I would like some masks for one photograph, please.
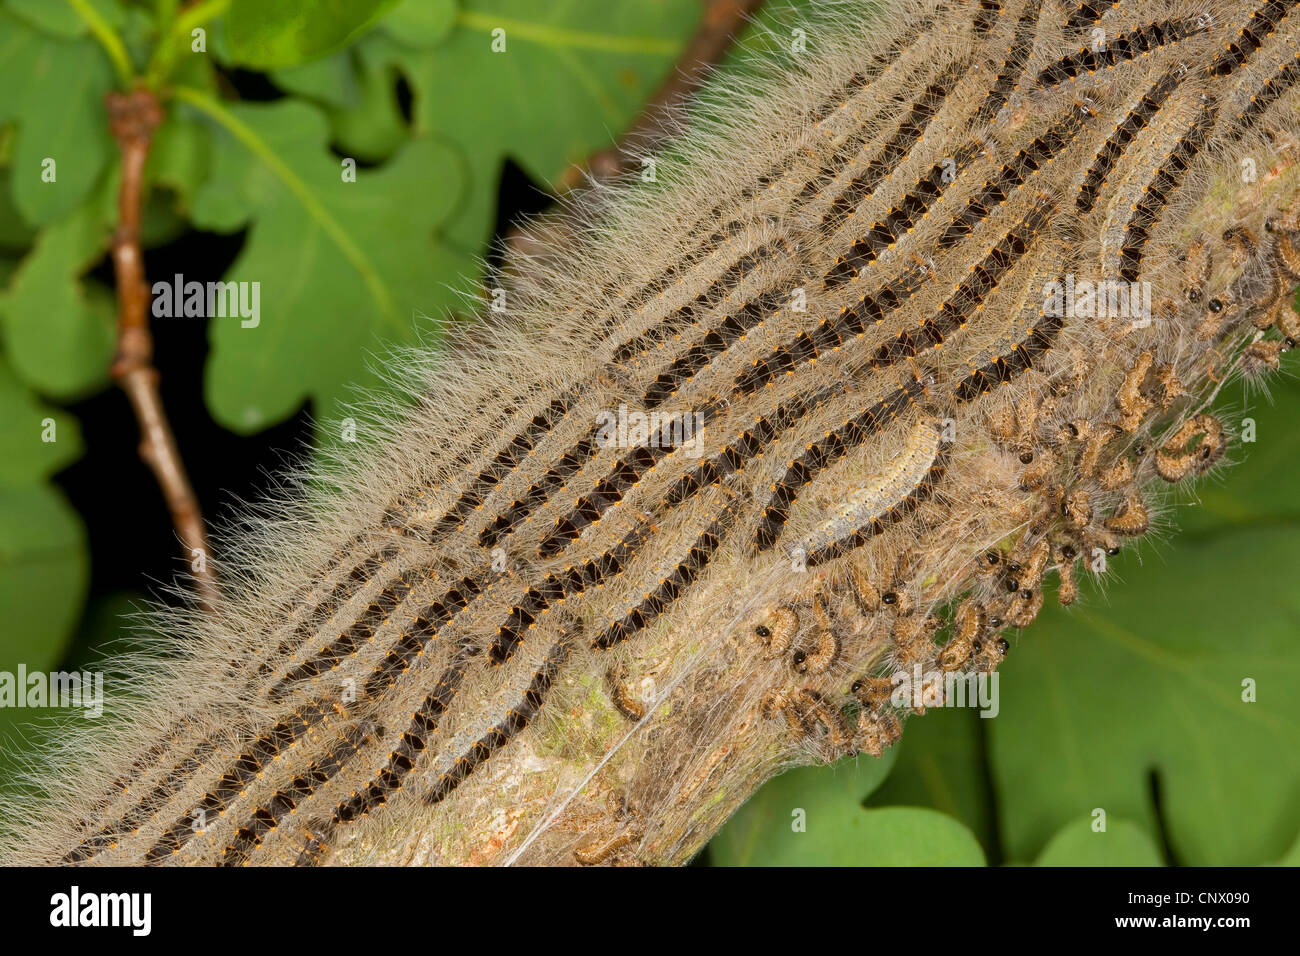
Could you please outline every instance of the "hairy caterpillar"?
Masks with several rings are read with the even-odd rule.
[[[889,523],[902,519],[942,477],[943,467],[942,435],[933,422],[922,420],[910,430],[895,461],[884,474],[874,477],[870,483],[853,491],[835,510],[834,514],[795,546],[794,553],[806,558],[810,564],[820,564],[846,551],[861,545],[867,536],[878,533]]]
[[[1121,0],[1113,4],[892,0],[883,8],[836,2],[802,25],[811,44],[774,61],[759,79],[721,81],[657,164],[658,183],[594,188],[545,225],[548,251],[508,259],[500,279],[508,309],[453,353],[411,358],[397,374],[412,389],[413,411],[377,410],[378,441],[315,477],[317,486],[266,511],[262,528],[228,544],[223,602],[210,613],[171,617],[168,630],[191,635],[184,655],[134,661],[137,702],[119,727],[67,738],[35,781],[49,796],[7,805],[5,859],[73,863],[336,863],[684,861],[767,776],[794,762],[881,751],[899,736],[902,716],[878,690],[904,667],[989,671],[1008,651],[1003,629],[1031,624],[1051,565],[1071,582],[1077,556],[1113,552],[1147,526],[1154,487],[1203,473],[1220,460],[1230,432],[1206,407],[1225,375],[1271,369],[1296,332],[1285,301],[1297,282],[1297,65],[1300,19],[1296,1]],[[681,441],[600,441],[600,416],[623,405],[645,412],[684,409],[704,422],[701,455]],[[636,672],[656,687],[640,716],[604,690],[610,668]],[[819,528],[812,561],[792,563],[787,546]],[[948,607],[957,607],[957,643],[935,643]],[[490,823],[504,807],[522,824],[501,840]],[[1263,172],[1243,182],[1244,157]],[[941,443],[930,421],[952,424]]]

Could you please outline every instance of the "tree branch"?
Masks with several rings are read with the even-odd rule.
[[[148,322],[149,290],[145,277],[140,238],[144,172],[154,133],[164,118],[162,108],[152,91],[140,88],[128,93],[110,93],[105,97],[112,133],[121,150],[122,166],[117,227],[111,240],[118,301],[118,341],[111,374],[128,398],[141,428],[140,456],[153,471],[163,493],[175,527],[188,553],[196,558],[191,563],[200,599],[204,607],[210,607],[218,596],[215,579],[208,567],[206,535],[201,512],[183,463],[161,399],[158,372],[153,366],[153,344]]]

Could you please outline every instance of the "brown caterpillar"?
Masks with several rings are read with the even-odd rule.
[[[611,837],[584,845],[574,850],[574,856],[578,862],[584,865],[596,865],[606,861],[620,850],[636,842],[639,835],[633,830],[626,830]]]
[[[900,720],[892,711],[886,711],[880,714],[873,714],[865,710],[860,714],[857,727],[858,745],[861,751],[871,756],[881,756],[884,750],[893,745],[902,735],[902,726]]]
[[[437,360],[417,355],[394,373],[411,391],[410,412],[376,411],[373,442],[331,468],[262,529],[220,547],[227,594],[209,616],[163,619],[187,650],[173,658],[133,663],[146,694],[121,726],[73,735],[41,778],[48,796],[5,806],[5,860],[85,863],[544,863],[685,862],[748,794],[780,768],[856,750],[879,756],[903,730],[886,675],[906,666],[964,674],[995,669],[1011,647],[1002,631],[1032,622],[1052,563],[1069,604],[1095,550],[1114,552],[1148,526],[1153,487],[1202,474],[1223,457],[1229,435],[1204,404],[1227,375],[1267,373],[1294,342],[1299,167],[1281,145],[1297,138],[1298,4],[1130,0],[1065,9],[1041,1],[891,0],[877,18],[849,3],[799,21],[810,47],[773,58],[764,75],[688,112],[674,149],[657,156],[658,185],[632,180],[572,197],[544,254],[508,258],[499,278],[506,312],[483,312],[477,336]],[[602,688],[611,664],[630,662],[660,690],[631,728]],[[680,415],[704,425],[689,447],[684,424],[605,442],[600,421],[619,410]],[[556,821],[591,817],[606,837],[581,845]],[[614,791],[641,809],[635,831],[608,806]],[[482,808],[507,811],[517,828],[486,830]],[[1249,154],[1268,175],[1242,184],[1238,161]],[[938,645],[948,608],[958,608],[953,638]],[[1081,39],[1095,27],[1108,39],[1099,51]]]
[[[840,651],[840,643],[825,609],[823,600],[819,597],[815,601],[814,605],[817,627],[808,646],[797,649],[791,654],[791,663],[795,671],[800,674],[818,674],[823,672],[833,664]]]
[[[612,668],[606,672],[606,681],[611,701],[623,716],[629,720],[635,722],[639,721],[645,716],[645,705],[630,690],[626,682],[626,668]]]
[[[939,657],[939,665],[945,671],[954,671],[964,666],[975,652],[976,643],[987,625],[987,613],[984,607],[973,598],[966,599],[958,609],[955,616],[956,631],[944,647]]]
[[[770,657],[777,658],[784,655],[799,627],[799,618],[792,607],[782,606],[767,611],[760,622],[754,626],[754,635],[768,647]]]
[[[1184,422],[1157,451],[1155,457],[1156,469],[1161,478],[1169,482],[1175,482],[1191,474],[1205,471],[1217,461],[1225,449],[1225,437],[1222,424],[1212,415],[1200,414]]]

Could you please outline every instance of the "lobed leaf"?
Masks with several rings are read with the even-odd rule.
[[[1036,861],[1036,866],[1109,867],[1162,866],[1164,861],[1159,850],[1145,829],[1132,821],[1112,818],[1108,820],[1105,831],[1094,831],[1092,819],[1084,819],[1068,824],[1054,835]]]
[[[437,229],[453,205],[463,183],[449,149],[429,140],[410,141],[383,169],[358,169],[356,182],[343,182],[341,161],[327,152],[327,125],[320,110],[299,101],[282,101],[274,104],[236,104],[212,131],[211,175],[196,194],[192,215],[197,226],[224,233],[248,227],[247,243],[225,276],[226,281],[260,282],[260,325],[244,328],[239,316],[213,319],[209,332],[212,345],[205,385],[208,405],[219,422],[237,432],[253,432],[289,416],[309,397],[317,403],[317,416],[329,417],[350,393],[349,383],[376,384],[377,378],[366,367],[366,355],[380,352],[385,342],[414,340],[418,314],[438,314],[458,303],[457,293],[433,280],[471,274],[472,261],[443,242]]]
[[[10,188],[13,204],[25,222],[34,227],[49,225],[69,214],[88,198],[114,150],[102,97],[113,87],[113,74],[105,57],[93,38],[63,40],[41,34],[0,9],[0,74],[7,78],[6,94],[0,98],[0,124],[16,122],[17,130],[12,156]]]

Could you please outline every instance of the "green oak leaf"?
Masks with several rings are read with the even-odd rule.
[[[256,68],[287,67],[326,55],[346,46],[371,28],[395,4],[394,0],[232,0],[227,21],[228,37],[232,56],[237,63]]]
[[[926,807],[944,813],[962,823],[975,834],[987,853],[996,853],[993,814],[989,798],[990,790],[980,736],[993,718],[981,718],[976,708],[930,708],[924,715],[908,717],[903,738],[893,747],[898,753],[891,773],[867,801],[867,807],[906,806]]]
[[[60,660],[78,620],[88,583],[89,565],[85,532],[80,519],[59,491],[38,482],[18,485],[0,484],[0,607],[5,608],[6,622],[0,642],[0,670],[13,672],[21,662],[30,670],[48,668]]]
[[[1104,831],[1094,832],[1091,819],[1079,820],[1065,826],[1053,836],[1037,859],[1035,866],[1097,867],[1155,867],[1164,865],[1160,851],[1146,830],[1132,821],[1109,818]]]
[[[98,283],[80,281],[80,277],[108,246],[108,232],[100,203],[92,201],[77,207],[66,218],[41,230],[33,247],[11,277],[0,303],[0,329],[12,368],[24,382],[42,392],[61,398],[77,397],[103,386],[107,381],[116,338],[114,305],[111,293]]]
[[[34,394],[21,383],[0,355],[0,485],[16,485],[40,482],[79,458],[83,448],[78,422],[70,413],[41,403]]]
[[[906,867],[919,866],[985,866],[986,859],[977,839],[965,826],[947,815],[925,808],[890,807],[875,809],[863,809],[847,819],[843,832],[847,848],[841,849],[837,838],[826,847],[827,859],[842,865]]]
[[[1294,569],[1300,565],[1300,522],[1271,526],[1225,530],[1211,536],[1185,539],[1163,562],[1139,565],[1132,554],[1116,560],[1119,583],[1108,595],[1108,607],[1100,608],[1094,591],[1068,612],[1048,606],[1001,667],[1001,714],[991,722],[991,754],[1008,857],[1021,860],[1033,857],[1062,823],[1101,808],[1109,815],[1135,820],[1154,838],[1158,831],[1148,775],[1157,774],[1170,845],[1179,863],[1232,866],[1274,858],[1300,824],[1295,795],[1300,785],[1300,701],[1292,691],[1300,679],[1300,661],[1293,652],[1300,608]],[[1255,681],[1257,702],[1243,702],[1243,681]]]
[[[334,416],[354,383],[375,387],[379,379],[367,369],[367,356],[381,353],[387,342],[413,342],[419,314],[437,315],[462,301],[445,284],[472,273],[473,260],[442,243],[437,231],[463,186],[452,151],[429,140],[411,140],[382,168],[357,170],[355,182],[343,182],[340,160],[327,152],[327,124],[321,110],[299,101],[287,101],[219,107],[220,125],[212,125],[212,163],[209,178],[197,192],[192,212],[197,227],[226,232],[249,227],[246,244],[224,279],[260,283],[260,325],[245,328],[238,316],[210,320],[212,348],[204,386],[209,408],[222,425],[242,433],[254,432],[290,415],[308,398],[315,400],[317,418]]]
[[[935,810],[903,807],[864,809],[861,802],[889,772],[892,761],[888,755],[876,761],[866,757],[843,760],[829,768],[800,768],[771,780],[733,816],[710,844],[710,859],[717,865],[788,866],[983,866],[986,858],[973,834],[959,822]]]
[[[393,39],[392,35],[380,30],[362,40],[382,61],[398,63],[413,92],[413,121],[416,133],[440,135],[459,146],[469,177],[468,189],[447,230],[450,237],[467,249],[479,249],[493,228],[498,180],[507,155],[537,182],[550,185],[571,165],[614,143],[670,70],[699,20],[701,9],[696,0],[645,0],[631,5],[589,1],[550,6],[527,0],[466,0],[457,14],[455,30],[433,49],[415,49]],[[504,30],[505,52],[493,52],[495,30]]]
[[[60,492],[43,483],[0,484],[0,608],[4,608],[5,626],[0,631],[0,671],[15,673],[20,663],[31,673],[59,669],[80,616],[89,581],[89,554],[82,520]],[[31,723],[49,717],[52,711],[0,707],[0,780],[12,780],[34,738]]]
[[[11,188],[13,204],[29,226],[44,226],[63,218],[89,196],[113,150],[103,98],[113,85],[113,75],[107,59],[94,39],[61,40],[41,34],[0,9],[0,75],[7,77],[7,87],[0,101],[0,125],[14,120],[18,125],[11,163]],[[49,168],[47,160],[53,160],[53,182],[42,178]]]
[[[354,108],[361,98],[360,85],[354,64],[354,50],[346,49],[325,57],[303,64],[270,72],[270,77],[277,86],[289,93],[318,102],[325,106],[343,109]]]
[[[379,162],[391,156],[410,135],[398,102],[396,82],[398,71],[395,65],[378,55],[374,46],[363,44],[350,52],[357,86],[357,101],[353,104],[328,110],[335,147],[344,154],[369,162]]]
[[[864,757],[843,759],[828,767],[806,767],[788,771],[769,781],[732,816],[709,844],[710,860],[716,865],[774,865],[797,862],[811,864],[821,862],[814,856],[827,850],[827,841],[846,815],[853,816],[860,812],[862,802],[888,776],[897,752],[891,748],[879,759]],[[793,832],[796,811],[802,811],[807,832]]]

